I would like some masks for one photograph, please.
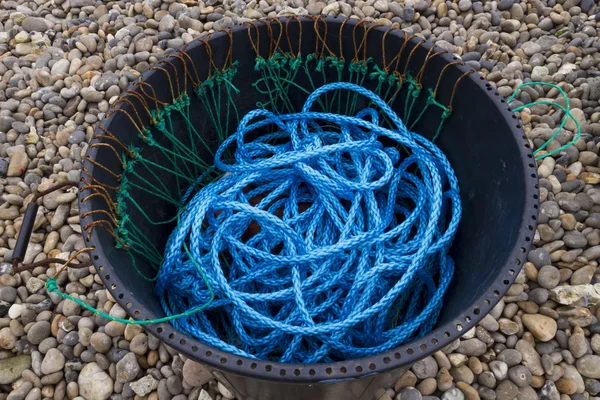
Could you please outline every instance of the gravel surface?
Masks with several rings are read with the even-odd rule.
[[[538,163],[541,189],[539,225],[528,261],[505,297],[480,324],[451,345],[413,366],[390,388],[382,388],[379,400],[432,399],[564,400],[599,399],[600,387],[600,168],[598,145],[600,134],[600,8],[594,0],[415,1],[357,0],[330,2],[295,0],[186,0],[102,1],[89,0],[0,0],[0,257],[9,260],[25,208],[34,193],[59,182],[79,180],[81,162],[95,125],[124,88],[166,52],[209,32],[251,19],[283,15],[352,15],[402,27],[433,41],[457,55],[491,82],[504,97],[526,79],[558,83],[568,94],[574,114],[584,129],[580,141],[562,153]],[[200,365],[184,358],[136,326],[106,321],[81,310],[78,305],[46,293],[43,280],[54,273],[56,266],[0,276],[0,400],[83,399],[221,400],[234,397]],[[27,251],[26,263],[53,257],[66,259],[83,246],[75,191],[70,189],[45,197],[36,221],[37,230]],[[115,315],[126,315],[102,285],[100,278],[92,268],[68,271],[57,279],[68,293],[84,296],[98,308]],[[527,134],[537,147],[550,137],[562,116],[544,105],[520,112]],[[558,97],[557,89],[542,91],[527,87],[517,98],[521,102]],[[558,148],[572,139],[575,124],[570,121],[547,149]],[[1,263],[0,272],[10,272],[10,264]]]

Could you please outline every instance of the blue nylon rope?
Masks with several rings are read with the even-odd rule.
[[[204,310],[172,322],[175,327],[210,345],[237,355],[283,362],[310,363],[356,358],[386,351],[431,330],[438,317],[444,295],[453,276],[453,261],[447,254],[460,220],[461,208],[457,179],[446,157],[432,142],[408,130],[386,102],[370,91],[352,83],[332,83],[312,92],[300,113],[280,115],[261,109],[251,111],[241,121],[237,130],[217,150],[214,168],[225,176],[191,195],[169,240],[155,290],[168,316],[207,302],[211,296],[199,270],[203,270],[216,299]],[[319,96],[334,90],[354,91],[370,100],[372,105],[353,116],[309,111]],[[389,130],[380,125],[379,111],[386,115],[395,127]],[[235,159],[229,163],[222,158],[228,148]],[[398,152],[402,144],[411,154]]]

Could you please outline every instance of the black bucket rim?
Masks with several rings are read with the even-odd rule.
[[[367,377],[408,366],[438,351],[471,329],[492,310],[513,283],[526,260],[527,254],[532,243],[538,214],[539,198],[537,171],[530,144],[518,120],[502,96],[478,73],[474,73],[465,78],[472,80],[492,101],[506,122],[516,143],[522,143],[519,149],[525,175],[525,199],[519,234],[507,259],[512,261],[505,264],[494,283],[460,315],[421,338],[380,354],[344,361],[313,364],[293,364],[251,359],[225,352],[202,342],[177,330],[169,323],[143,326],[146,330],[188,358],[222,371],[262,380],[297,383],[326,383]],[[97,230],[93,230],[89,238],[83,234],[86,247],[95,247],[90,253],[92,261],[106,288],[121,307],[134,319],[154,319],[159,317],[140,305],[134,294],[126,290],[127,286],[117,275],[111,275],[113,268],[100,243]],[[91,202],[82,202],[87,195],[84,190],[85,184],[82,180],[79,186],[79,212],[82,216],[92,210]],[[83,164],[89,174],[93,175],[95,165],[89,159],[94,159],[99,148],[89,148]],[[237,25],[225,31],[218,31],[204,39],[209,40],[248,29],[246,25]],[[335,17],[323,17],[323,22],[352,24],[363,23],[358,19]],[[258,26],[270,24],[274,21],[305,20],[315,21],[310,17],[283,17],[264,21],[252,22]],[[372,28],[383,31],[390,30],[389,35],[399,36],[404,40],[403,30],[379,25]],[[114,115],[99,122],[94,135],[101,134],[100,125],[109,125]],[[461,59],[445,52],[439,56],[449,63]],[[185,50],[204,45],[201,41],[195,40],[181,49]],[[444,50],[430,41],[420,44],[428,50],[433,46],[435,51]],[[158,70],[148,70],[140,76],[144,81]],[[89,215],[79,221],[82,228],[93,219]],[[467,65],[454,64],[463,73],[472,69]],[[156,66],[165,66],[165,60],[172,60],[172,57],[164,57]],[[127,89],[136,90],[132,82]],[[417,37],[412,37],[412,41],[423,41]],[[93,138],[90,144],[101,141]],[[367,26],[376,25],[370,22]]]

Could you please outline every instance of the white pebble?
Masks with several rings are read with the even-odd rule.
[[[224,398],[233,399],[234,397],[234,395],[220,382],[218,382],[218,389]]]
[[[583,167],[582,163],[578,161],[569,166],[568,168],[571,172],[571,173],[577,177],[578,176],[581,174]]]
[[[548,180],[552,187],[552,192],[555,194],[560,193],[562,189],[562,185],[554,175],[550,175],[548,178]]]
[[[8,314],[9,318],[14,320],[20,317],[25,307],[20,304],[13,304],[9,309]]]
[[[464,339],[471,339],[475,337],[476,331],[476,327],[473,327],[473,328],[466,332],[462,337]]]
[[[539,174],[541,178],[548,178],[552,173],[554,169],[555,165],[555,161],[552,157],[548,157],[544,159],[542,163],[538,169],[538,174]]]

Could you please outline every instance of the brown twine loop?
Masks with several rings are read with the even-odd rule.
[[[172,95],[171,104],[176,100],[175,92],[173,86],[172,80],[169,72],[164,68],[160,66],[154,66],[149,69],[154,70],[159,70],[165,73],[169,83],[169,87]]]
[[[97,227],[99,227],[103,229],[112,236],[115,240],[119,242],[124,250],[129,250],[130,246],[128,245],[114,233],[112,225],[106,220],[97,220],[91,222],[83,227],[83,229],[87,234],[87,240],[90,241],[93,230]]]
[[[86,156],[86,160],[105,171],[115,178],[118,182],[120,182],[122,175],[120,174],[115,173],[108,168],[104,166],[104,165],[93,159],[88,156]]]
[[[258,26],[252,21],[248,21],[250,22],[247,22],[248,26],[248,30],[247,31],[250,43],[256,54],[257,58],[260,57],[260,35]],[[251,27],[254,27],[256,32],[256,43],[252,37],[251,31]]]
[[[218,69],[214,61],[212,53],[212,49],[208,39],[210,39],[211,35],[207,35],[207,38],[198,38],[198,41],[202,42],[204,44],[204,48],[206,53],[209,60],[209,65],[207,77],[207,80],[211,78],[212,76],[213,70],[218,71]]]
[[[409,66],[411,59],[414,53],[421,45],[425,43],[425,41],[423,40],[421,41],[420,41],[416,44],[415,45],[409,54],[409,55],[406,62],[403,74],[404,75],[406,76]]]
[[[454,61],[445,65],[442,69],[438,77],[438,80],[435,87],[433,91],[433,96],[435,97],[437,93],[438,88],[442,78],[446,70],[453,65],[462,64],[462,63],[458,61]]]
[[[279,28],[279,33],[275,42],[274,40],[274,51],[273,56],[276,51],[277,51],[285,57],[288,58],[288,56],[283,50],[280,46],[281,40],[284,34],[284,30],[283,25],[279,18],[270,18],[269,20],[278,24],[280,29]],[[269,26],[272,24],[268,24]]]
[[[274,42],[273,38],[273,34],[272,29],[270,24],[265,24],[265,28],[266,27],[269,40],[269,46],[268,57],[269,59],[273,57],[273,42]]]
[[[106,147],[110,149],[115,155],[121,164],[124,170],[125,166],[125,165],[114,146],[104,142],[98,142],[90,145],[90,148],[94,148],[98,147],[98,148],[102,147]]]
[[[107,172],[114,178],[119,182],[121,181],[121,174],[118,174],[113,172],[102,164],[86,155],[85,159],[93,164],[99,168],[100,168]]]
[[[317,55],[318,55],[319,51],[319,37],[317,34],[315,37],[315,49],[314,54]],[[318,21],[318,17],[311,17],[311,18],[313,21],[313,29],[316,33],[318,29],[318,27],[317,29]]]
[[[417,84],[421,85],[421,80],[422,80],[425,69],[429,60],[441,54],[443,54],[447,52],[444,50],[431,54],[434,48],[434,46],[432,46],[429,50],[421,68],[418,74],[416,75],[415,80]]]
[[[183,78],[184,88],[183,92],[180,92],[180,96],[182,94],[188,94],[187,89],[187,83],[189,75],[189,73],[187,69],[187,65],[184,58],[178,54],[172,54],[171,56],[174,58],[178,59],[184,70]]]
[[[228,69],[232,67],[233,63],[233,37],[232,30],[230,29],[224,29],[219,31],[224,33],[228,36],[229,40],[229,46],[228,51],[223,64],[223,68],[221,69],[221,73],[223,73]]]
[[[127,154],[129,157],[133,157],[133,154],[129,148],[122,143],[116,136],[105,127],[103,125],[99,125],[98,128],[103,131],[106,135],[97,135],[98,138],[106,138],[112,140],[118,144]]]
[[[399,64],[405,49],[412,39],[416,37],[414,34],[410,36],[404,31],[404,41],[399,51],[394,58],[390,61],[389,65],[391,66],[394,62],[395,64],[393,70],[398,72]]]
[[[339,35],[339,57],[342,62],[345,61],[345,58],[343,54],[343,48],[342,44],[343,32],[344,27],[348,19],[344,19],[341,24],[340,26]]]
[[[157,111],[159,110],[158,105],[166,106],[169,103],[159,100],[156,94],[154,87],[145,81],[140,80],[136,82],[135,81],[134,86],[138,87],[141,93],[149,99],[155,102],[156,109]],[[152,96],[145,92],[145,87],[149,87],[152,92]]]
[[[319,56],[321,59],[324,55],[326,49],[330,57],[335,55],[330,49],[326,42],[326,39],[328,35],[328,25],[326,21],[322,18],[315,18],[313,26],[317,39],[317,43],[321,42],[321,50]],[[322,21],[323,23],[324,34],[322,36],[319,27],[319,22]],[[316,48],[318,49],[318,44]]]
[[[386,60],[386,52],[385,41],[387,36],[392,29],[387,29],[382,36],[382,63],[383,69],[387,74],[389,70],[389,66]],[[341,44],[341,38],[340,40],[340,46]]]
[[[122,96],[116,101],[115,102],[115,107],[119,104],[124,103],[128,104],[131,108],[136,116],[141,126],[142,125],[143,127],[143,121],[140,116],[138,112],[136,106],[135,108],[134,104],[127,98],[132,96],[126,94]],[[108,112],[106,116],[110,116],[114,110],[114,109]],[[131,111],[127,110],[123,110],[128,113]]]
[[[116,215],[116,207],[114,202],[109,198],[108,198],[103,194],[99,192],[94,192],[84,197],[80,202],[85,203],[92,198],[100,196],[105,202],[106,204],[110,209],[110,213],[111,212]],[[87,187],[84,189],[88,189]]]
[[[74,259],[80,254],[84,252],[91,251],[95,249],[95,247],[86,247],[88,248],[83,248],[75,252],[56,272],[54,276],[58,276]]]
[[[290,51],[290,52],[295,59],[295,57],[299,57],[301,56],[302,48],[302,35],[303,33],[302,28],[302,24],[298,16],[292,16],[291,19],[287,21],[286,26],[286,36],[288,43]],[[298,24],[299,29],[298,46],[298,51],[296,54],[294,53],[289,32],[289,28],[291,20],[295,20]]]
[[[115,216],[109,212],[105,210],[101,209],[95,209],[97,210],[92,210],[84,213],[80,216],[84,219],[91,215],[98,214],[103,214],[107,216],[108,216],[109,220],[107,220],[113,224],[115,228],[118,227],[118,222]]]
[[[367,52],[368,36],[369,34],[374,28],[383,26],[384,25],[380,23],[376,23],[374,24],[373,24],[366,30],[365,35],[363,42],[364,43],[363,50],[363,58],[365,65],[366,63],[368,58],[367,57]]]
[[[459,84],[462,79],[474,72],[474,70],[470,69],[461,75],[456,81],[454,85],[449,103],[448,107],[451,112],[453,109],[453,105],[452,107],[454,97],[457,89],[458,84]]]
[[[176,66],[168,60],[164,60],[163,63],[168,65],[172,67],[175,75],[175,81],[177,88],[177,93],[179,93],[178,98],[181,93],[180,87],[179,84],[179,77]],[[175,101],[175,97],[173,100]]]
[[[85,202],[87,197],[91,197],[96,194],[102,196],[107,202],[107,204],[111,204],[110,207],[114,209],[116,215],[116,206],[111,197],[110,194],[106,188],[99,185],[92,184],[84,178],[82,178],[82,182],[86,185],[82,187],[81,191],[84,192],[88,190],[93,192],[81,201]]]
[[[122,109],[118,108],[113,108],[113,109],[109,111],[106,115],[107,118],[111,116],[114,113],[119,112],[125,114],[129,119],[138,131],[141,136],[145,139],[146,137],[143,130],[142,130],[134,120],[132,116],[126,111]]]
[[[98,181],[97,179],[93,177],[85,165],[84,167],[83,165],[82,170],[90,179],[94,184],[99,185],[116,192],[119,188],[120,187],[111,186],[102,182]]]
[[[137,92],[127,88],[126,92],[125,96],[133,96],[139,100],[142,104],[143,108],[145,109],[147,113],[149,118],[151,119],[153,118],[150,110],[150,106],[147,102],[145,96]],[[158,114],[159,110],[158,105],[155,101],[154,103],[156,108],[156,111]]]
[[[189,75],[189,79],[191,80],[194,87],[198,87],[200,84],[200,80],[195,63],[191,57],[186,51],[182,51],[181,49],[178,49],[177,52],[192,64],[193,68],[191,70],[194,72],[196,79],[195,81],[189,72],[189,70],[186,63],[186,71]]]
[[[366,25],[367,21],[363,20],[361,20],[354,26],[352,36],[353,39],[354,55],[352,62],[358,62],[359,60],[359,53],[362,47],[366,34]],[[359,46],[357,46],[356,37],[356,30],[360,27],[364,28],[363,37]]]
[[[129,99],[131,97],[135,98],[135,99],[139,100],[142,106],[147,112],[151,120],[152,118],[151,113],[146,105],[145,100],[142,95],[136,92],[128,90],[114,103],[115,108],[117,104],[124,103],[128,104],[135,114],[136,115],[140,125],[143,126],[143,120],[139,114],[137,109]]]

